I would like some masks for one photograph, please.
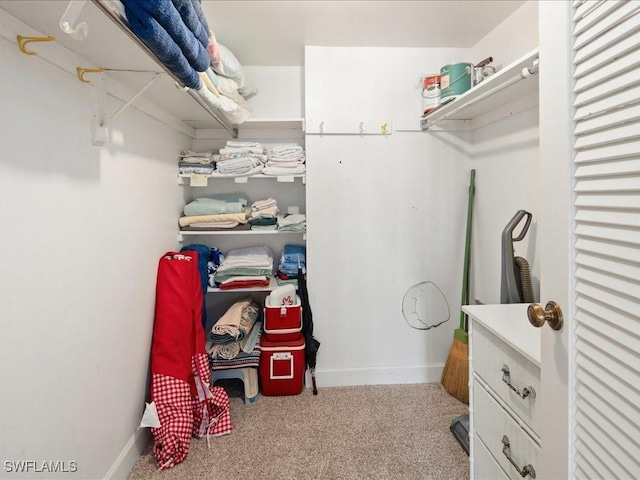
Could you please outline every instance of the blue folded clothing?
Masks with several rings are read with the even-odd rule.
[[[124,3],[126,15],[132,30],[166,66],[174,75],[182,81],[184,85],[190,88],[199,89],[203,86],[197,72],[189,63],[181,49],[167,32],[142,6],[145,2],[137,0],[125,0]]]
[[[305,246],[289,244],[286,244],[283,250],[283,253],[281,257],[280,265],[286,264],[293,265],[295,264],[297,269],[298,261],[302,267],[305,263],[306,255],[306,250]]]
[[[209,27],[203,14],[199,0],[172,0],[174,6],[182,18],[182,20],[186,26],[206,49],[208,47],[209,39]],[[196,10],[197,7],[200,11]]]

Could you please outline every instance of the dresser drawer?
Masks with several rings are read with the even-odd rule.
[[[475,324],[473,331],[472,363],[474,370],[523,421],[535,432],[539,432],[539,409],[541,393],[540,368],[524,357],[505,342],[479,324]],[[507,368],[508,374],[504,372]]]
[[[490,453],[487,448],[477,435],[473,439],[474,456],[473,473],[472,478],[475,480],[508,480],[508,477]]]
[[[519,473],[509,460],[506,454],[510,455],[518,467],[522,469],[527,465],[531,465],[535,471],[539,463],[540,448],[521,426],[517,424],[514,420],[502,407],[483,387],[478,380],[474,378],[473,385],[473,395],[474,415],[473,419],[474,433],[474,440],[476,436],[484,443],[491,454],[510,478],[522,478]],[[505,451],[505,445],[502,440],[506,438],[510,446]]]

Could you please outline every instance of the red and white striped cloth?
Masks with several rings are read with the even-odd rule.
[[[151,395],[158,413],[160,427],[151,429],[154,439],[154,455],[157,459],[159,468],[164,469],[170,468],[183,461],[188,453],[191,436],[217,436],[230,433],[232,429],[228,396],[222,388],[210,386],[210,369],[205,349],[205,337],[201,322],[202,296],[197,259],[198,252],[186,251],[181,253],[169,252],[161,257],[157,274],[155,319],[151,355],[152,382]]]

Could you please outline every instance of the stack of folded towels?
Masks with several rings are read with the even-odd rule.
[[[219,150],[218,154],[213,156],[213,160],[216,164],[216,169],[213,173],[213,176],[246,176],[258,174],[262,171],[267,158],[265,154],[265,150],[260,143],[254,142],[230,141],[226,142],[226,146]]]
[[[279,231],[298,232],[306,232],[306,214],[287,214],[283,216],[278,216],[277,221]]]
[[[306,250],[305,246],[292,244],[287,244],[284,248],[280,260],[276,274],[277,283],[280,285],[292,284],[297,285],[298,273],[299,268],[304,272],[306,269]]]
[[[265,246],[242,248],[229,251],[220,265],[217,269],[214,275],[214,280],[217,286],[222,290],[230,290],[239,288],[258,287],[265,287],[269,285],[271,276],[273,273],[273,255],[271,249]]]
[[[210,196],[199,197],[188,203],[184,208],[184,216],[180,217],[179,224],[182,229],[227,229],[236,227],[241,224],[246,224],[250,213],[247,197],[241,193],[233,193],[231,194],[218,194]]]
[[[189,175],[198,174],[209,175],[213,172],[215,167],[213,161],[213,151],[196,152],[185,150],[180,153],[179,170],[179,174]]]
[[[295,144],[285,144],[281,145],[277,145],[271,148],[267,155],[266,165],[263,169],[262,173],[266,175],[281,176],[305,173],[305,154],[302,146]]]
[[[262,308],[258,302],[250,298],[244,298],[235,302],[216,322],[208,333],[206,348],[211,360],[220,359],[231,360],[243,354],[248,354],[253,351],[259,339],[262,323]]]
[[[272,198],[269,198],[264,200],[260,200],[253,203],[251,207],[251,213],[248,221],[251,226],[251,230],[278,230],[278,216],[277,218],[278,209],[276,200]]]

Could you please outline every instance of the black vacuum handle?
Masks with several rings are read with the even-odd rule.
[[[517,237],[511,239],[514,241],[519,241],[523,240],[529,228],[530,224],[532,220],[532,214],[524,210],[519,210],[516,214],[512,220],[511,225],[511,233],[522,219],[525,215],[527,217],[526,222],[520,233]]]

